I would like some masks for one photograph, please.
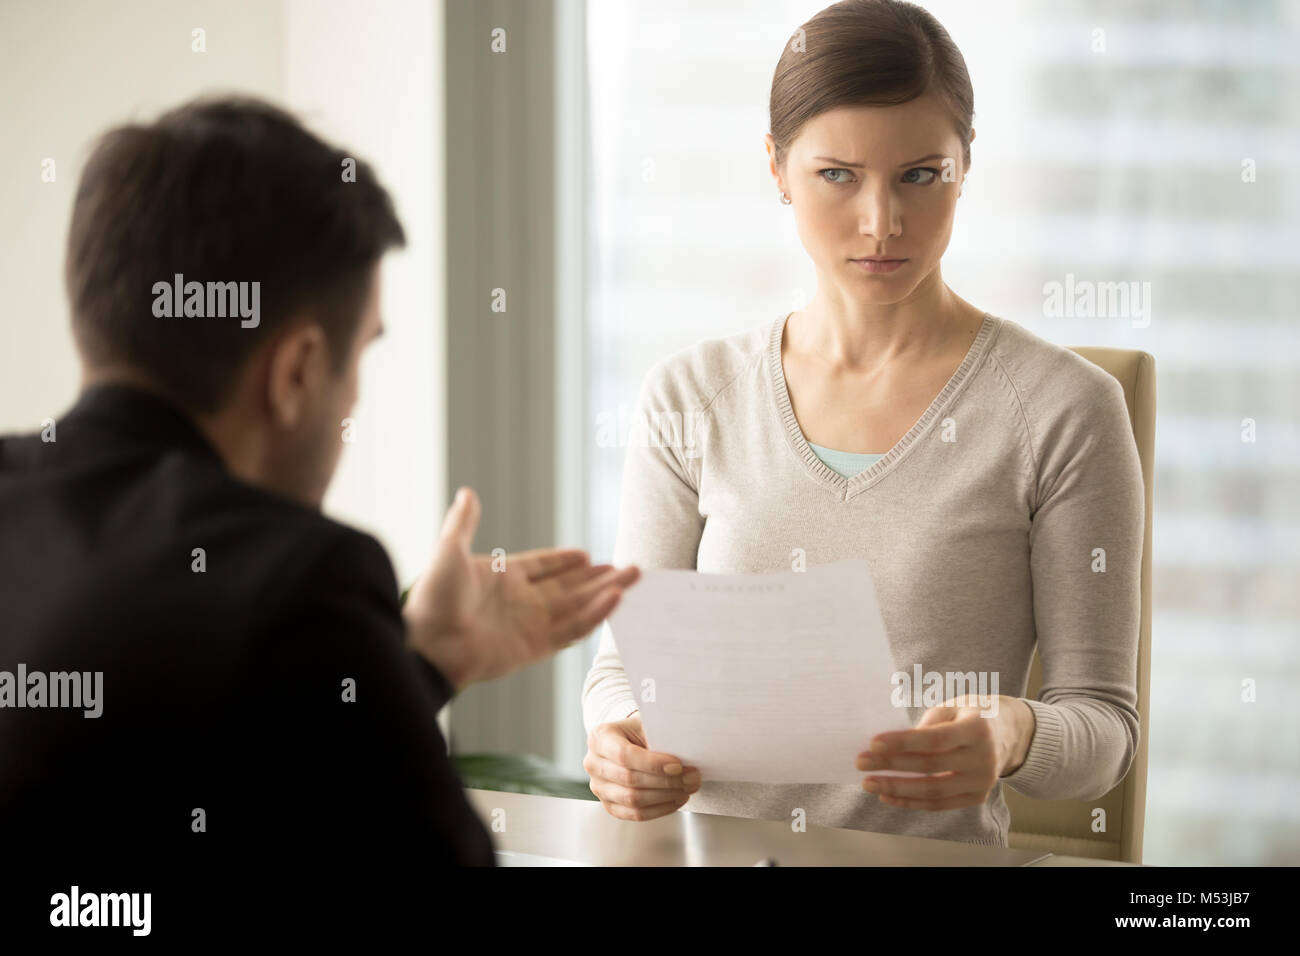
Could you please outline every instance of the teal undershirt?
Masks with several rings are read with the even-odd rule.
[[[883,453],[850,453],[827,448],[808,442],[810,446],[821,460],[829,467],[845,478],[850,478],[869,467],[883,457]]]

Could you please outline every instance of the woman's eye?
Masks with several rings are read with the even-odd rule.
[[[848,174],[849,170],[841,168],[827,168],[819,171],[819,175],[828,182],[835,184],[842,184],[850,181],[846,178],[841,178],[837,179],[827,178],[827,173],[834,174],[839,173]]]
[[[930,167],[917,167],[904,172],[903,181],[910,184],[923,185],[928,185],[936,180],[939,176],[940,170]],[[826,181],[833,184],[845,184],[852,181],[850,170],[842,168],[827,168],[819,171],[819,175]],[[919,178],[912,174],[920,174]],[[928,178],[920,178],[928,175]]]
[[[904,175],[904,181],[915,184],[927,185],[935,181],[939,174],[939,170],[929,167],[918,167],[908,170]],[[914,173],[930,174],[930,178],[921,180],[907,178]]]

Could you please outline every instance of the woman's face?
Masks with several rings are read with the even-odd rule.
[[[790,197],[800,239],[816,266],[821,290],[862,304],[888,304],[906,300],[936,269],[950,239],[957,200],[965,173],[960,139],[943,107],[930,93],[904,104],[885,107],[845,107],[822,113],[806,123],[787,152],[783,169],[775,166],[773,138],[767,136],[770,167],[779,187]],[[906,261],[876,267],[859,261],[871,256]]]

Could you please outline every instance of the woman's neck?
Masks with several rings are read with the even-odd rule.
[[[927,282],[904,301],[883,305],[865,304],[831,292],[826,294],[822,285],[804,311],[793,314],[787,324],[784,347],[834,369],[849,372],[868,372],[890,364],[921,362],[947,354],[982,314],[951,291],[936,275],[933,283]]]

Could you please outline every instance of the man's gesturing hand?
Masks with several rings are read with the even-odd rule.
[[[592,566],[586,552],[579,549],[538,549],[504,556],[504,568],[494,571],[492,557],[469,553],[481,510],[473,489],[461,488],[445,517],[431,568],[412,587],[403,610],[410,645],[439,668],[457,690],[471,683],[496,678],[550,656],[591,632],[615,608],[624,590],[637,580],[640,570],[633,566],[615,570],[611,565]]]

